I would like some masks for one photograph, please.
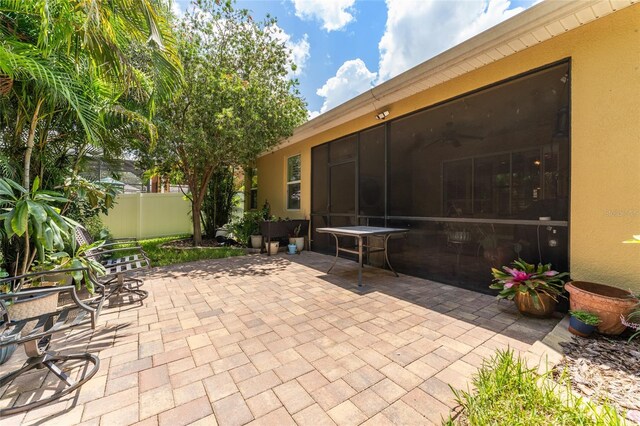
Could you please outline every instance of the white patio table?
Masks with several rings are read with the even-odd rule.
[[[349,226],[345,227],[333,227],[317,228],[315,232],[331,234],[335,238],[336,246],[336,256],[334,262],[327,272],[331,271],[337,262],[340,251],[358,255],[358,286],[362,287],[363,249],[366,249],[366,253],[383,252],[385,261],[391,271],[397,276],[399,276],[392,267],[389,261],[387,250],[387,244],[389,239],[392,235],[405,234],[409,231],[408,229],[365,226]],[[343,247],[340,247],[338,236],[354,237],[357,242],[357,250]],[[379,237],[383,238],[383,247],[373,247],[369,245],[369,237]]]

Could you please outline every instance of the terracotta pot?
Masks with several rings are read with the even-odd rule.
[[[70,273],[58,272],[54,269],[49,273],[42,276],[42,286],[69,285],[71,285],[73,281],[73,277]],[[46,283],[53,283],[50,285]]]
[[[565,288],[570,295],[570,310],[583,310],[595,313],[598,315],[601,321],[597,328],[599,333],[609,335],[619,335],[625,330],[626,326],[621,323],[621,315],[626,317],[632,310],[637,302],[629,291],[622,289],[602,284],[580,281],[573,281],[566,284]]]
[[[517,292],[514,300],[519,311],[524,315],[542,318],[547,318],[551,316],[555,310],[557,303],[554,299],[547,295],[539,292],[539,304],[537,307],[532,297],[527,293],[523,293]]]

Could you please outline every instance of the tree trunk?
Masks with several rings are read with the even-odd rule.
[[[39,117],[39,111],[44,100],[42,98],[38,100],[31,122],[28,136],[24,158],[24,168],[23,185],[25,189],[30,190],[30,166],[32,153],[35,141],[35,135],[37,124]]]
[[[251,200],[252,178],[252,171],[250,167],[246,167],[244,170],[244,187],[243,185],[244,193],[244,211],[247,212],[251,210]]]
[[[27,273],[29,267],[30,247],[30,242],[28,229],[27,229],[24,235],[25,243],[24,252],[23,263],[22,265],[20,274],[22,275]]]
[[[201,245],[202,241],[201,218],[201,203],[197,201],[196,197],[193,197],[192,204],[193,233],[193,245],[197,246]]]

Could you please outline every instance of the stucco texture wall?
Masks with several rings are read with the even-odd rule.
[[[101,216],[104,224],[115,238],[149,238],[192,233],[192,224],[190,216],[191,209],[190,204],[181,193],[157,193],[141,194],[122,194],[117,197],[115,207],[106,215]]]
[[[640,245],[621,243],[635,234],[640,234],[640,5],[634,5],[462,76],[388,106],[393,118],[565,58],[571,58],[571,128],[570,271],[573,279],[595,281],[640,291]],[[377,124],[375,117],[367,115],[298,143],[261,157],[258,162],[259,184],[258,195],[261,204],[268,198],[274,215],[300,217],[310,215],[311,147]],[[285,211],[285,162],[287,157],[298,153],[302,155],[301,210],[297,212]]]

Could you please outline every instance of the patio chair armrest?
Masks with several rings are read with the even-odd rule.
[[[55,269],[51,270],[32,272],[16,276],[0,279],[0,286],[3,285],[10,284],[11,290],[13,292],[20,291],[20,288],[25,284],[31,283],[35,282],[37,278],[49,275],[56,274],[65,273],[63,274],[70,273],[80,271],[84,271],[88,270],[84,267],[80,267],[76,268]]]
[[[96,252],[88,253],[84,256],[89,257],[95,257],[100,256],[106,254],[121,252],[126,251],[130,251],[134,250],[144,254],[146,258],[146,253],[144,253],[144,251],[141,246],[134,246],[132,247],[124,247],[105,250],[96,250]]]
[[[136,242],[138,241],[137,238],[129,237],[125,238],[113,238],[105,240],[106,243],[110,243],[127,242]]]
[[[138,242],[136,241],[131,241],[129,242],[115,242],[105,243],[98,246],[93,249],[96,250],[100,250],[105,248],[118,247],[127,248],[132,249],[130,248],[140,247]]]

